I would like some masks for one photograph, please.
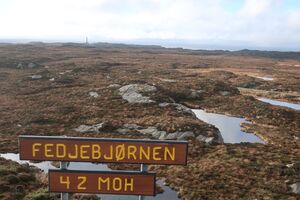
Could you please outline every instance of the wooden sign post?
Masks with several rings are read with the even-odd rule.
[[[123,139],[91,138],[73,137],[30,136],[19,136],[20,160],[24,160],[43,161],[47,160],[52,161],[61,161],[61,170],[49,170],[49,192],[61,192],[65,199],[67,199],[67,193],[94,193],[124,195],[150,195],[155,196],[155,173],[147,173],[147,164],[174,165],[187,165],[187,155],[188,145],[186,141],[169,141],[155,140]],[[67,170],[67,162],[85,162],[108,163],[124,163],[141,164],[141,172],[102,171],[89,171]]]

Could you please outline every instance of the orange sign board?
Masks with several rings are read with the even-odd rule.
[[[109,172],[86,171],[64,170],[49,170],[49,191],[52,192],[82,193],[114,194],[123,195],[134,195],[155,196],[155,173],[125,172]]]
[[[125,139],[90,138],[72,137],[62,137],[40,136],[19,136],[20,160],[32,160],[41,161],[45,160],[54,161],[72,161],[89,162],[112,163],[160,164],[169,165],[186,165],[187,161],[187,157],[188,145],[186,141],[173,141],[151,140]]]

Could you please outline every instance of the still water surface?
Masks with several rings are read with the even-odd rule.
[[[281,106],[291,108],[296,110],[300,110],[300,104],[286,102],[275,100],[270,99],[266,98],[258,98],[258,100],[263,102],[278,106]]]
[[[198,119],[199,119],[209,124],[211,124],[218,128],[223,138],[225,144],[226,143],[239,143],[243,142],[256,143],[264,143],[264,141],[257,136],[251,133],[248,133],[241,131],[240,123],[250,123],[243,118],[233,117],[221,114],[211,113],[205,111],[200,109],[193,109],[192,111],[194,112]]]

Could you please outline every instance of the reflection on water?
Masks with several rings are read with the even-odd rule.
[[[193,109],[192,111],[196,114],[197,118],[205,122],[213,125],[217,128],[218,128],[222,136],[225,143],[239,143],[243,142],[258,143],[263,143],[265,142],[255,135],[250,133],[246,133],[242,131],[241,130],[240,124],[243,123],[247,123],[247,121],[246,120],[242,118],[232,117],[220,114],[210,113],[203,111],[205,110],[197,109]]]
[[[40,169],[46,173],[48,173],[49,168],[50,169],[58,169],[50,163],[53,163],[50,161],[45,161],[37,163],[35,163],[28,161],[24,161],[19,159],[19,154],[11,153],[6,153],[4,154],[0,154],[0,157],[2,157],[9,160],[12,160],[21,164],[23,164],[27,163],[32,166],[34,166]],[[71,162],[67,169],[74,170],[101,171],[111,171],[111,169],[105,164],[101,164],[85,162]],[[180,200],[177,196],[177,192],[176,192],[167,186],[164,185],[164,179],[159,179],[157,182],[158,185],[163,188],[164,192],[165,193],[159,194],[158,194],[154,197],[147,197],[144,199],[149,200]],[[103,200],[137,200],[138,198],[137,196],[121,195],[97,195],[102,198],[100,199]]]
[[[274,100],[266,98],[258,98],[258,100],[263,101],[261,102],[269,103],[273,105],[287,107],[297,110],[300,110],[300,104],[291,103],[275,100]]]

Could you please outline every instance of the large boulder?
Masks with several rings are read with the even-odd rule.
[[[119,89],[119,93],[122,97],[122,98],[130,103],[151,103],[156,102],[147,97],[142,95],[141,93],[145,93],[158,91],[157,90],[155,86],[153,86],[145,84],[131,84],[122,87]]]
[[[95,133],[99,133],[99,130],[103,127],[104,123],[98,123],[100,124],[90,125],[81,125],[73,130],[75,130],[75,131],[83,133],[93,132]]]

